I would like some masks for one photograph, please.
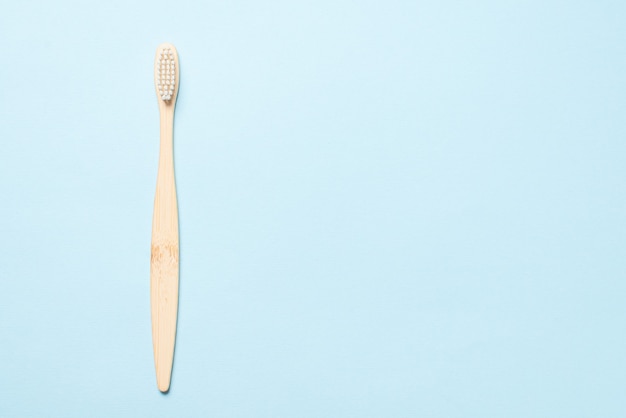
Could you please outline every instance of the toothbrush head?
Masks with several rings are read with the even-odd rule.
[[[167,104],[174,103],[177,97],[179,77],[178,56],[175,47],[170,44],[166,43],[160,45],[157,49],[155,61],[155,86],[159,99]]]

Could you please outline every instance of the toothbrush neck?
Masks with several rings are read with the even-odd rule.
[[[173,107],[167,106],[169,107],[162,108],[160,118],[160,140],[162,149],[165,146],[170,147],[172,146],[173,138],[173,127],[174,111]]]

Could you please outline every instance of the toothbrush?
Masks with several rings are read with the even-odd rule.
[[[180,72],[177,51],[173,45],[164,42],[157,49],[154,68],[155,84],[160,115],[160,150],[152,229],[150,281],[151,279],[151,310],[153,345],[157,385],[160,392],[167,392],[170,386],[176,334],[178,302],[179,274],[179,249],[178,216],[173,157],[173,127],[174,113],[178,90]]]

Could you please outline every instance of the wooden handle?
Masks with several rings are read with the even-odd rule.
[[[170,384],[175,344],[177,318],[179,278],[179,248],[178,217],[173,156],[173,127],[174,105],[161,102],[159,106],[161,115],[161,124],[160,151],[156,193],[155,197],[152,233],[151,260],[151,308],[154,357],[158,390],[168,392]]]

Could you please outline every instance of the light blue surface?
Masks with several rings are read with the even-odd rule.
[[[4,2],[0,17],[1,65],[0,238],[0,417],[507,417],[626,417],[626,4],[620,1],[361,2],[357,1],[261,2],[88,1]],[[181,262],[179,332],[171,393],[165,396],[156,390],[152,356],[149,297],[149,250],[158,147],[158,116],[152,70],[155,47],[166,40],[178,47],[182,73],[175,128],[175,155],[180,216]]]

